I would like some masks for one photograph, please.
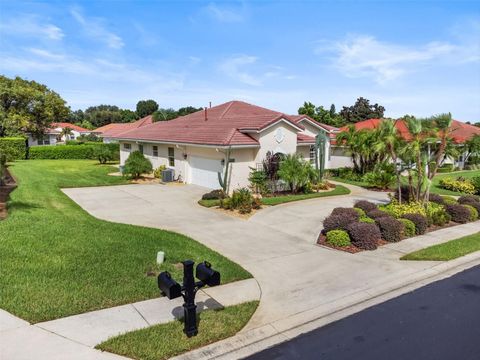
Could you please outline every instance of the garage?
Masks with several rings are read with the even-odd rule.
[[[197,185],[212,189],[216,189],[220,188],[218,177],[218,173],[223,171],[222,170],[221,160],[217,160],[200,157],[191,156],[190,158],[191,178],[191,183]]]

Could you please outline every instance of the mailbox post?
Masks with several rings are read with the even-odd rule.
[[[182,296],[184,300],[183,309],[184,307],[184,333],[189,337],[196,336],[198,332],[196,317],[196,311],[195,296],[197,291],[202,287],[206,285],[211,286],[216,286],[220,284],[220,273],[212,269],[210,264],[206,261],[198,264],[196,268],[196,276],[200,281],[195,282],[194,273],[194,262],[190,259],[183,262],[184,274],[182,286],[174,280],[168,272],[163,272],[158,275],[158,287],[170,300]]]

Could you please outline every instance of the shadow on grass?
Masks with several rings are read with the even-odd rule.
[[[35,203],[19,201],[12,201],[8,202],[7,207],[9,212],[12,212],[16,210],[20,210],[27,211],[27,212],[34,209],[41,209],[45,207],[39,205]]]

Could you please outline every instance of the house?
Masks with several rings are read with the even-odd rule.
[[[154,168],[164,165],[174,170],[175,178],[187,183],[194,184],[213,189],[220,188],[218,174],[223,174],[226,164],[231,163],[229,182],[231,190],[249,185],[248,178],[252,168],[260,167],[268,152],[286,154],[299,153],[309,160],[313,160],[315,155],[315,137],[322,132],[328,136],[325,146],[326,160],[326,169],[330,166],[329,155],[330,143],[339,129],[319,123],[304,115],[288,115],[240,101],[231,101],[226,103],[168,121],[157,122],[114,134],[111,138],[120,142],[120,160],[122,166],[132,151],[139,150],[152,162]]]
[[[28,140],[28,146],[51,145],[55,145],[59,143],[64,142],[67,140],[74,140],[82,134],[86,135],[92,133],[92,131],[81,127],[74,124],[63,122],[55,122],[50,124],[50,128],[45,131],[43,136],[39,137],[40,136],[35,137],[31,134],[27,134]],[[62,134],[62,130],[66,128],[71,129],[71,134],[67,136]]]
[[[464,143],[475,135],[480,135],[480,128],[457,120],[452,120],[452,123],[449,136],[457,146],[463,146]],[[347,166],[352,168],[353,164],[346,148],[332,141],[332,153],[337,167]],[[373,130],[379,127],[383,119],[369,119],[353,124],[356,131],[365,130]],[[398,133],[403,139],[407,141],[411,139],[411,135],[404,120],[398,119],[395,123]],[[451,164],[457,167],[463,168],[465,164],[464,157],[465,154],[461,154],[457,159],[446,158],[444,163]],[[339,129],[340,132],[348,130],[348,125]]]
[[[151,114],[134,122],[128,123],[111,123],[103,126],[96,129],[95,132],[97,134],[102,138],[104,143],[109,143],[116,140],[114,137],[119,134],[124,132],[144,126],[149,125],[153,123],[153,118]]]
[[[87,135],[92,133],[94,131],[84,128],[83,128],[74,124],[63,122],[55,122],[51,124],[51,128],[55,129],[61,133],[63,129],[68,128],[71,130],[71,134],[70,134],[67,139],[65,135],[61,136],[62,137],[58,140],[65,142],[67,140],[73,140],[77,139],[80,135]]]
[[[42,136],[38,136],[34,137],[32,134],[28,133],[26,134],[27,138],[27,144],[30,148],[32,146],[51,145],[56,145],[57,141],[57,139],[60,135],[60,131],[53,129],[47,129]]]

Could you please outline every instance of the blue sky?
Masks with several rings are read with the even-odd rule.
[[[386,116],[400,116],[406,113],[421,116],[450,111],[457,120],[480,122],[480,1],[474,1],[236,1],[50,1],[0,1],[0,73],[9,76],[17,75],[44,83],[62,95],[73,109],[104,103],[134,109],[136,101],[153,97],[162,107],[203,106],[239,99],[288,113],[295,113],[304,100],[328,107],[334,102],[339,110],[344,105],[351,105],[357,97],[364,96],[387,107]]]

